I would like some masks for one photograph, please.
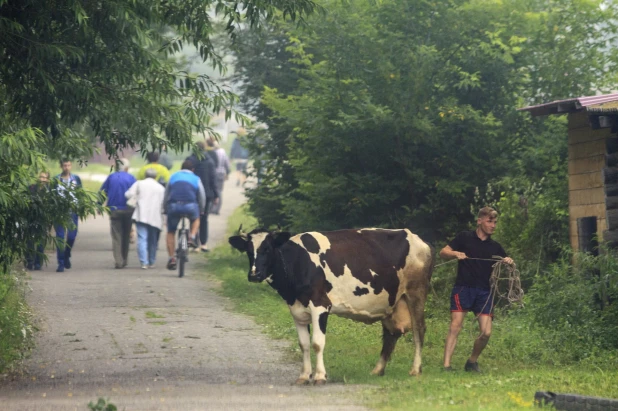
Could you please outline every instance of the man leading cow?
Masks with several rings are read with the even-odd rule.
[[[461,232],[446,246],[440,252],[440,256],[445,259],[458,259],[458,270],[455,285],[451,294],[451,322],[449,332],[446,338],[444,357],[444,371],[453,371],[451,364],[451,359],[455,349],[458,335],[462,328],[464,318],[467,311],[472,311],[478,319],[480,334],[475,341],[472,352],[464,367],[465,371],[480,372],[478,358],[487,344],[491,334],[494,301],[490,288],[490,278],[495,262],[500,261],[507,264],[514,264],[513,260],[507,256],[502,246],[491,238],[496,228],[498,214],[492,207],[483,207],[478,214],[476,230]]]

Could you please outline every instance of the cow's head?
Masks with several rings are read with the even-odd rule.
[[[249,259],[249,266],[248,280],[252,282],[259,282],[263,281],[270,276],[275,259],[275,250],[290,239],[291,234],[287,232],[283,232],[275,231],[271,232],[264,229],[256,229],[247,234],[242,233],[242,224],[239,229],[239,234],[228,239],[229,243],[239,251],[246,252]]]

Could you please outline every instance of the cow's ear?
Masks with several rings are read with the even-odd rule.
[[[292,235],[288,232],[280,232],[275,235],[274,244],[275,248],[276,248],[282,245],[289,240]]]
[[[228,240],[231,246],[238,250],[242,252],[246,252],[247,248],[247,240],[241,236],[233,236],[228,238]]]

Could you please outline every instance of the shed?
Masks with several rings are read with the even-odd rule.
[[[569,203],[569,227],[570,243],[574,250],[588,249],[587,245],[590,240],[590,235],[596,233],[599,239],[613,243],[618,243],[618,93],[568,99],[518,109],[530,113],[534,116],[540,116],[558,114],[566,114],[568,118],[568,171]]]

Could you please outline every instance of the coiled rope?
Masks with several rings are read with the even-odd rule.
[[[497,299],[505,300],[509,306],[516,306],[520,308],[524,308],[524,292],[521,286],[521,282],[520,273],[515,264],[507,264],[498,259],[492,259],[472,258],[468,257],[467,259],[473,260],[490,261],[495,262],[492,268],[492,272],[490,278],[490,294],[493,299],[495,306]],[[458,261],[458,259],[454,259],[434,266],[436,267]],[[507,283],[507,287],[502,287],[506,291],[500,291],[501,285]],[[484,309],[490,299],[489,297],[483,308]]]

